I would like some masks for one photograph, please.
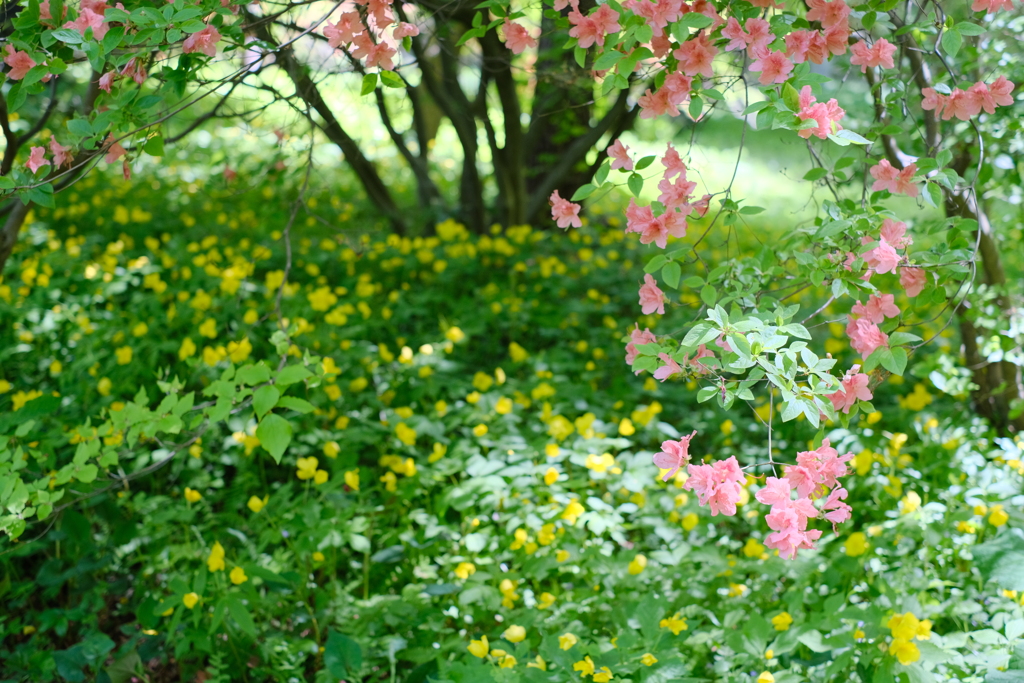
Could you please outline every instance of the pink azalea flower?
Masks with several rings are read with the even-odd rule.
[[[699,374],[704,375],[710,372],[710,368],[699,360],[703,358],[715,358],[714,353],[708,349],[705,344],[700,344],[694,357],[694,358],[688,360],[688,364]]]
[[[926,111],[934,110],[936,116],[940,116],[948,101],[948,97],[942,94],[938,93],[932,88],[925,88],[921,91],[924,98],[921,104],[922,109]]]
[[[875,180],[872,186],[872,191],[887,190],[893,194],[902,193],[912,197],[918,197],[919,189],[912,179],[918,170],[915,162],[900,170],[893,167],[887,159],[883,159],[868,171]]]
[[[662,315],[665,313],[664,306],[666,298],[663,292],[657,285],[653,277],[649,274],[645,274],[644,283],[640,288],[639,293],[639,301],[644,315],[649,315],[655,312]]]
[[[697,183],[687,180],[685,174],[677,178],[674,182],[664,178],[659,182],[658,189],[662,191],[658,198],[659,202],[670,208],[689,206],[689,201]]]
[[[757,60],[752,63],[749,68],[751,72],[762,72],[758,80],[763,85],[786,82],[793,69],[793,64],[781,51],[768,51],[766,47],[758,56]]]
[[[852,311],[853,314],[864,318],[876,324],[881,324],[887,318],[897,317],[901,311],[894,303],[894,295],[890,294],[877,295],[873,294],[869,298],[865,304],[858,303],[853,306]]]
[[[36,173],[41,166],[46,166],[51,164],[50,160],[45,159],[45,148],[41,146],[30,147],[30,155],[25,165],[30,169],[32,173]]]
[[[559,228],[578,227],[582,227],[581,221],[578,215],[581,208],[579,204],[573,203],[560,197],[557,190],[549,197],[549,202],[552,207],[552,216]]]
[[[955,117],[960,120],[965,121],[979,114],[981,110],[981,106],[975,97],[956,87],[946,101],[944,110],[942,116],[942,120],[948,120]]]
[[[200,52],[210,57],[216,56],[216,44],[222,37],[218,30],[214,26],[208,25],[205,28],[198,32],[192,34],[183,42],[183,53],[189,53]]]
[[[692,87],[692,77],[679,73],[672,73],[666,77],[659,92],[666,90],[668,101],[672,104],[677,106],[689,100]]]
[[[851,340],[851,347],[866,358],[878,348],[888,344],[888,336],[880,330],[876,324],[866,319],[851,319],[845,331]]]
[[[113,140],[113,134],[108,134],[108,137],[106,141],[109,145],[104,159],[106,163],[112,163],[126,155],[126,150],[121,146],[119,142]]]
[[[53,165],[58,168],[66,164],[69,166],[73,163],[73,158],[71,154],[72,147],[68,146],[63,146],[58,143],[55,137],[51,137],[48,145],[53,157]]]
[[[641,108],[640,119],[647,119],[655,118],[659,116],[668,115],[675,118],[680,113],[677,105],[673,104],[670,98],[671,94],[667,89],[661,88],[655,94],[649,89],[636,101]]]
[[[505,38],[504,41],[506,45],[513,53],[518,55],[528,48],[532,48],[538,45],[537,41],[524,26],[516,22],[511,21],[506,17],[503,25]]]
[[[847,22],[843,21],[832,26],[825,30],[823,34],[824,39],[829,52],[833,55],[842,55],[846,53],[850,34],[850,30]]]
[[[690,11],[693,12],[703,14],[712,20],[712,25],[708,28],[708,32],[712,32],[726,22],[717,12],[714,6],[707,0],[694,0],[690,5]]]
[[[698,36],[684,41],[680,47],[674,51],[674,55],[679,61],[679,67],[682,72],[689,76],[701,75],[707,78],[713,78],[712,62],[714,57],[718,52],[717,48],[712,45],[703,30]]]
[[[621,26],[617,23],[619,13],[607,5],[602,5],[588,16],[584,16],[578,9],[573,9],[568,16],[569,20],[573,27],[569,30],[569,35],[577,39],[579,47],[588,48],[595,44],[603,47],[605,36],[611,33],[615,33],[621,30]]]
[[[973,0],[971,7],[971,11],[979,11],[983,10],[989,13],[994,13],[1002,9],[1004,9],[1008,11],[1013,9],[1012,0]]]
[[[337,23],[332,25],[328,21],[325,26],[323,32],[328,39],[328,44],[333,48],[338,48],[353,41],[356,35],[364,31],[364,27],[360,15],[354,11],[350,11],[342,14]]]
[[[393,58],[397,54],[397,50],[384,41],[380,41],[372,46],[367,52],[365,59],[366,66],[370,68],[376,68],[389,71],[394,70],[394,65]]]
[[[895,248],[899,249],[903,249],[913,243],[912,239],[906,235],[907,227],[905,223],[886,218],[883,222],[880,229],[881,237]]]
[[[620,139],[616,139],[614,143],[606,149],[608,156],[612,159],[611,170],[623,169],[628,171],[632,171],[634,167],[633,162],[628,153],[629,148],[622,143]]]
[[[690,476],[683,488],[697,493],[700,506],[709,505],[713,517],[720,513],[729,516],[735,515],[737,503],[742,491],[741,483],[746,479],[735,457],[733,456],[725,460],[717,461],[710,465],[688,465],[687,470]]]
[[[88,7],[84,3],[77,18],[64,24],[62,28],[68,28],[78,30],[84,37],[88,28],[92,28],[93,32],[93,38],[101,41],[109,29],[109,25],[103,21],[103,9],[98,12]]]
[[[638,345],[643,345],[657,341],[655,335],[647,328],[641,332],[637,324],[635,328],[630,333],[631,337],[630,341],[626,346],[626,363],[631,366],[639,353]]]
[[[653,373],[654,378],[658,380],[663,381],[674,375],[683,373],[683,369],[672,357],[665,353],[659,353],[657,358],[665,364],[661,366]]]
[[[876,272],[880,274],[885,274],[891,272],[895,272],[902,258],[891,245],[887,243],[885,239],[879,239],[879,246],[865,253],[863,257],[868,266]]]
[[[803,531],[793,526],[784,526],[778,531],[767,536],[765,540],[766,547],[779,550],[779,556],[785,559],[794,559],[799,549],[814,549],[814,541],[819,540],[822,531],[814,529]]]
[[[691,439],[698,433],[694,431],[691,435],[683,437],[677,441],[663,441],[661,445],[662,450],[653,456],[653,463],[660,469],[669,470],[663,477],[663,481],[667,481],[675,475],[678,470],[688,464],[690,457],[688,451]]]
[[[841,382],[841,390],[826,396],[832,403],[835,410],[848,414],[850,410],[859,400],[870,401],[874,396],[868,387],[869,375],[858,372],[859,366],[855,366],[846,375]]]
[[[814,128],[806,128],[798,131],[798,135],[806,139],[813,135],[822,139],[827,139],[827,136],[833,132],[833,127],[837,130],[842,127],[838,125],[838,121],[845,117],[845,112],[838,104],[837,100],[833,98],[827,103],[817,103],[810,86],[804,86],[801,91],[799,101],[801,108],[797,115],[804,120],[814,120],[818,126]]]
[[[419,36],[420,32],[419,28],[413,24],[405,22],[401,22],[394,28],[393,35],[396,40],[401,40],[407,37]],[[506,27],[506,37],[507,35],[507,25]]]
[[[7,56],[2,60],[10,69],[6,76],[11,80],[19,80],[23,79],[30,69],[36,66],[36,63],[27,52],[22,51],[18,51],[10,43],[6,47]]]
[[[797,453],[797,460],[798,466],[809,472],[815,484],[814,490],[806,491],[798,487],[799,496],[821,497],[816,493],[833,488],[838,484],[838,478],[847,475],[848,471],[846,463],[853,459],[854,455],[850,453],[840,456],[836,450],[832,448],[829,439],[823,439],[821,447],[812,451]]]
[[[666,154],[660,161],[665,168],[662,178],[669,179],[676,175],[682,175],[685,179],[687,169],[678,152],[671,143],[668,143]]]
[[[110,71],[101,76],[98,81],[98,88],[110,94],[111,89],[116,73],[112,71]]]
[[[879,67],[885,69],[895,68],[893,57],[897,47],[883,38],[879,38],[870,48],[864,40],[859,41],[851,47],[851,65],[860,65],[863,74],[868,67]]]
[[[851,517],[852,508],[841,500],[846,499],[848,494],[845,488],[837,487],[830,493],[821,510],[825,512],[824,518],[833,524],[833,531],[835,532],[835,525],[849,520]]]
[[[989,89],[996,104],[1000,106],[1009,106],[1013,104],[1014,100],[1011,94],[1014,88],[1014,83],[1007,80],[1005,76],[1001,76],[992,83]]]
[[[851,11],[850,7],[842,0],[834,0],[830,3],[825,0],[808,0],[807,4],[811,9],[807,12],[806,17],[807,21],[820,21],[823,28],[827,28],[846,23]]]
[[[919,295],[926,285],[927,279],[924,269],[909,267],[900,268],[900,284],[905,290],[908,297],[913,298]]]

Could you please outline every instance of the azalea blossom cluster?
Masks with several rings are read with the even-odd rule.
[[[355,0],[356,8],[343,12],[335,23],[327,22],[322,32],[331,48],[344,50],[355,59],[362,61],[365,67],[391,71],[395,68],[394,58],[397,54],[396,43],[405,38],[419,35],[419,30],[415,25],[405,22],[395,22],[392,0]],[[393,26],[389,36],[386,29]]]
[[[1015,84],[1000,75],[990,86],[979,80],[965,91],[955,87],[949,95],[945,95],[932,88],[925,88],[921,91],[923,96],[922,109],[935,112],[935,116],[947,120],[954,118],[966,121],[984,111],[989,114],[993,114],[997,106],[1008,106],[1013,104],[1012,92]]]
[[[758,501],[772,507],[765,520],[772,531],[765,540],[765,546],[778,550],[781,557],[792,559],[799,549],[812,549],[823,532],[808,528],[808,520],[821,517],[835,526],[850,519],[852,508],[844,502],[849,492],[839,484],[839,478],[848,474],[847,462],[854,457],[851,452],[841,456],[826,438],[816,450],[798,453],[795,465],[786,466],[782,477],[767,476],[764,486],[754,495]],[[697,495],[699,504],[710,508],[712,515],[734,516],[747,478],[734,456],[707,464],[691,465],[689,450],[691,441],[697,431],[680,439],[663,441],[660,452],[653,455],[653,463],[665,472],[663,480],[667,481],[685,466],[688,474],[684,487]]]
[[[640,208],[632,198],[626,212],[627,222],[626,233],[639,233],[641,244],[654,244],[663,249],[667,247],[667,240],[669,236],[680,238],[685,237],[687,229],[686,218],[692,215],[702,217],[707,211],[711,195],[706,195],[696,202],[692,201],[696,183],[687,179],[687,167],[670,142],[667,151],[661,162],[665,169],[657,188],[662,191],[657,200],[665,210],[656,216],[650,205]],[[627,153],[628,149],[619,142],[622,152]]]

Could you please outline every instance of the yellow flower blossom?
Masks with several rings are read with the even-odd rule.
[[[688,532],[693,530],[699,522],[699,516],[693,512],[688,512],[682,519],[682,526],[684,530]]]
[[[502,397],[496,402],[495,411],[500,415],[506,415],[512,412],[514,405],[512,400],[506,397]]]
[[[481,423],[476,425],[471,432],[477,437],[483,437],[488,433],[488,429],[487,425]]]
[[[558,637],[560,650],[566,651],[575,646],[578,642],[578,638],[572,633],[566,633]]]
[[[543,671],[547,671],[547,664],[545,660],[538,654],[532,662],[527,663],[527,668],[535,668],[539,669]]]
[[[593,454],[589,454],[585,463],[585,466],[595,472],[600,473],[604,473],[615,465],[614,457],[610,453],[605,453],[600,456]]]
[[[115,349],[115,357],[116,355],[118,365],[126,365],[132,362],[133,354],[133,349],[129,346],[123,346]]]
[[[580,516],[585,513],[586,509],[579,501],[580,500],[573,498],[566,507],[561,516],[561,518],[567,521],[570,525],[574,525]]]
[[[596,683],[607,683],[613,680],[613,676],[611,670],[607,666],[603,666],[600,670],[593,673],[592,680]]]
[[[788,612],[781,612],[781,613],[772,618],[771,622],[776,631],[788,631],[794,620]]]
[[[1002,505],[994,505],[990,508],[989,513],[988,521],[992,526],[999,527],[1004,526],[1009,520],[1009,516],[1004,509]]]
[[[767,671],[763,671],[756,680],[756,683],[775,683],[775,678],[771,673]]]
[[[919,495],[915,492],[911,491],[902,498],[900,502],[900,513],[904,515],[913,513],[920,508],[922,501]]]
[[[642,554],[637,554],[628,566],[628,572],[632,575],[638,575],[644,571],[648,563],[646,556]]]
[[[389,471],[380,477],[380,481],[384,483],[385,487],[388,492],[393,492],[397,491],[397,478],[394,473]]]
[[[920,660],[920,652],[916,644],[907,640],[900,638],[895,638],[889,647],[889,653],[896,657],[900,663],[906,666]]]
[[[462,562],[456,566],[454,573],[460,580],[467,580],[469,576],[476,573],[476,568],[474,564],[470,562]]]
[[[223,547],[219,542],[215,542],[207,559],[208,569],[210,572],[223,571],[225,568],[225,561],[224,563],[225,552]]]
[[[620,435],[628,437],[633,435],[636,431],[635,427],[632,422],[629,418],[623,418],[620,422],[618,426],[618,431]]]
[[[538,609],[547,609],[551,607],[554,603],[556,601],[556,597],[552,594],[548,592],[543,592],[538,598],[537,605]]]
[[[235,585],[240,585],[249,580],[243,568],[239,566],[235,566],[229,574],[230,581]]]
[[[200,600],[200,596],[196,592],[191,592],[184,595],[182,599],[183,603],[187,609],[193,609]]]
[[[653,665],[659,661],[653,654],[649,653],[645,653],[640,660],[642,664],[649,667]]]
[[[297,466],[297,477],[301,480],[306,480],[313,479],[316,475],[318,464],[318,460],[314,455],[306,458],[298,458],[296,462]]]
[[[686,618],[680,616],[678,612],[670,617],[662,619],[659,623],[659,627],[669,629],[674,635],[678,636],[680,632],[688,629]]]
[[[862,532],[853,532],[847,539],[845,553],[851,557],[856,557],[865,553],[870,547],[866,535]]]
[[[545,447],[545,453],[548,457],[552,458],[557,457],[560,453],[560,447],[556,444],[547,444]]]
[[[195,355],[197,349],[196,345],[190,337],[185,337],[182,342],[178,352],[178,356],[180,360],[184,360]]]
[[[566,561],[570,559],[571,555],[569,551],[563,549],[559,549],[556,553],[556,561],[560,563]]]
[[[447,452],[447,446],[436,441],[433,446],[431,454],[428,457],[428,462],[432,464],[443,458]]]
[[[479,640],[472,640],[467,648],[468,651],[474,656],[480,658],[486,657],[490,651],[488,640],[486,636],[482,636]]]
[[[415,444],[417,436],[417,432],[403,422],[396,425],[395,432],[396,436],[403,444],[411,446]]]
[[[502,637],[509,642],[514,643],[518,643],[524,640],[526,636],[526,630],[524,627],[517,625],[511,625],[503,632]]]
[[[546,485],[550,486],[558,480],[559,473],[554,467],[550,467],[545,473],[544,477],[544,481]]]
[[[266,496],[262,499],[254,495],[250,497],[247,503],[247,507],[254,513],[259,513],[265,506],[270,496]]]
[[[766,550],[765,546],[753,537],[749,537],[742,550],[744,555],[749,558],[760,557]]]
[[[186,487],[184,491],[184,496],[186,500],[190,503],[195,503],[199,501],[203,496],[197,491],[193,489]]]
[[[360,483],[359,469],[355,469],[344,472],[344,481],[347,487],[354,491],[359,491]]]
[[[583,660],[575,662],[573,668],[574,671],[578,671],[584,677],[593,675],[595,670],[595,666],[590,656],[586,656]]]

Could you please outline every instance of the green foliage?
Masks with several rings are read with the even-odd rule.
[[[75,204],[35,214],[28,241],[0,286],[2,352],[0,494],[7,534],[0,549],[0,594],[8,608],[0,628],[4,677],[13,680],[128,680],[135,676],[236,680],[577,681],[589,661],[623,681],[751,680],[767,669],[780,681],[977,680],[1019,673],[1022,608],[1004,576],[1018,549],[1021,444],[992,436],[921,378],[931,370],[911,363],[906,378],[889,378],[875,390],[874,411],[818,427],[813,409],[774,423],[773,453],[788,456],[827,435],[840,451],[857,454],[847,484],[855,520],[791,563],[764,549],[764,510],[750,495],[768,473],[763,420],[774,407],[736,396],[731,409],[683,384],[634,377],[622,361],[622,345],[635,319],[635,288],[620,288],[649,256],[613,228],[594,227],[564,235],[517,228],[476,238],[452,221],[438,226],[438,238],[348,237],[315,233],[315,222],[294,238],[294,261],[286,279],[276,235],[257,232],[246,209],[214,194],[191,205],[186,188],[170,182],[160,189],[83,189]],[[662,482],[650,455],[683,430],[699,430],[690,451],[698,459],[736,454],[752,476],[737,518],[711,517],[682,487],[681,476]],[[770,321],[743,321],[753,365],[786,336],[785,361],[758,366],[777,374],[852,359],[839,328],[804,329],[797,321],[824,303],[811,294],[796,297]],[[671,254],[656,267],[679,287],[672,316],[639,324],[672,330],[701,312],[700,339],[734,324],[706,274]],[[893,615],[931,620],[931,638],[912,638],[920,658],[903,666],[893,654]],[[84,238],[52,229],[79,202],[122,234]],[[813,357],[797,343],[822,333],[833,360]],[[228,241],[216,235],[218,220],[248,227],[244,238]],[[486,658],[466,648],[488,637]],[[563,650],[559,638],[569,632],[578,642]],[[140,206],[167,207],[151,217]]]

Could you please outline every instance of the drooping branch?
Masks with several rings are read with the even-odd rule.
[[[613,104],[597,124],[591,127],[584,135],[577,137],[561,157],[539,181],[530,195],[527,206],[526,221],[534,221],[547,202],[550,195],[557,187],[559,183],[575,165],[585,158],[589,150],[598,143],[602,136],[622,123],[628,115],[627,108],[628,90],[622,90]]]
[[[405,223],[401,213],[373,163],[363,154],[357,142],[345,131],[309,74],[306,66],[299,61],[290,45],[286,45],[275,52],[277,62],[289,76],[299,97],[323,119],[320,127],[331,142],[340,148],[347,162],[356,174],[371,201],[386,215],[396,231],[400,233],[405,233]],[[268,26],[260,23],[256,29],[257,36],[266,43],[272,45],[276,44]]]

